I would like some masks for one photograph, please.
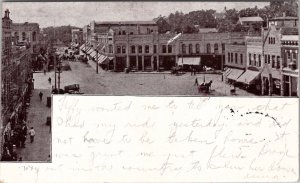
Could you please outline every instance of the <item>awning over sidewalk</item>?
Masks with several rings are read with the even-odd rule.
[[[229,74],[231,74],[229,73],[233,70],[231,68],[227,68],[225,71],[224,73],[223,71],[223,75],[226,76]]]
[[[92,51],[93,53],[94,51],[91,47],[87,52],[87,54],[91,55]]]
[[[104,62],[108,57],[103,55],[101,55],[98,60],[98,64],[103,64]]]
[[[236,80],[243,74],[244,70],[236,69],[232,69],[232,70],[227,77],[227,78],[232,80]]]
[[[90,56],[96,59],[97,52],[93,50],[90,54]],[[99,58],[99,53],[98,56]]]
[[[248,70],[240,76],[237,80],[237,82],[239,82],[244,83],[249,85],[250,84],[258,77],[260,73],[256,71]]]
[[[85,46],[85,44],[82,44],[79,49],[82,50],[83,50],[83,49]]]
[[[201,59],[200,57],[179,57],[178,61],[178,65],[200,65]]]

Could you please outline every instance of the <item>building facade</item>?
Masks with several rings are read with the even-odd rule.
[[[84,44],[83,43],[83,30],[81,29],[73,29],[71,30],[72,36],[72,43],[80,45]]]
[[[281,81],[282,86],[281,95],[284,96],[299,96],[299,84],[298,86],[299,69],[298,71],[299,64],[298,39],[299,39],[298,35],[284,35],[281,40],[282,62],[282,83]]]

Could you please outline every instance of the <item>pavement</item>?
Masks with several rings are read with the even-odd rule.
[[[37,89],[40,87],[37,85],[38,88],[33,90],[29,108],[28,111],[28,117],[27,121],[28,129],[34,127],[36,134],[33,143],[30,143],[29,135],[27,135],[26,148],[21,148],[17,149],[18,157],[22,157],[23,161],[47,161],[49,160],[48,156],[50,155],[51,147],[51,134],[49,131],[49,126],[46,125],[46,117],[51,115],[51,109],[46,106],[46,96],[50,96],[50,90],[46,89]],[[44,94],[41,102],[39,96],[40,90]],[[39,80],[35,76],[35,80]]]

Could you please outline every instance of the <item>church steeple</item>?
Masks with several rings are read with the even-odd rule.
[[[4,18],[8,18],[9,20],[9,15],[10,13],[8,9],[5,10],[5,14]]]

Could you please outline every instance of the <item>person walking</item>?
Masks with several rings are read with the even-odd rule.
[[[198,82],[197,76],[195,80],[194,87],[195,85],[198,86],[199,85]]]
[[[44,75],[46,75],[46,69],[44,69]]]
[[[42,101],[43,93],[41,92],[39,93],[40,101]]]
[[[51,77],[49,77],[48,80],[49,84],[51,84]]]
[[[30,141],[31,143],[34,142],[35,131],[33,127],[31,127],[30,131],[29,129]]]

